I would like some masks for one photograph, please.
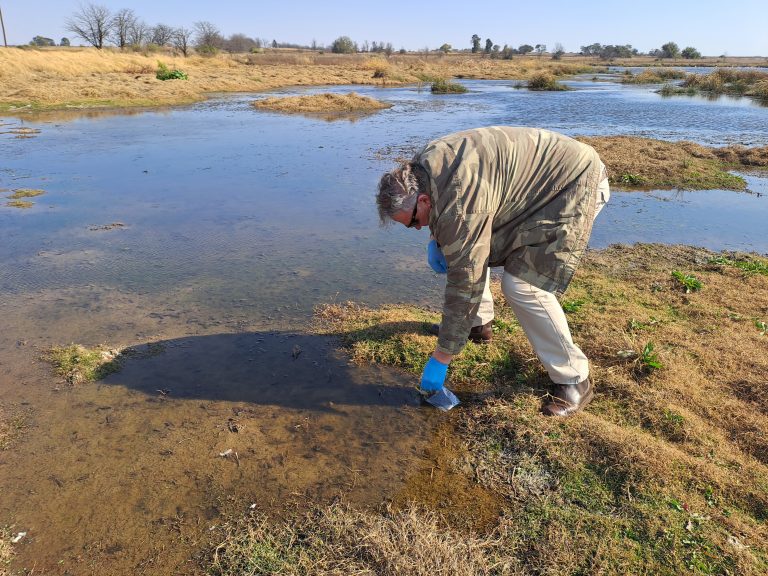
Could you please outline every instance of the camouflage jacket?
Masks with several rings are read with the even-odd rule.
[[[413,160],[428,173],[432,206],[429,219],[430,230],[440,246],[448,264],[442,322],[437,349],[455,355],[464,347],[481,299],[487,266],[503,266],[507,272],[543,289],[559,295],[566,289],[587,244],[594,216],[596,191],[601,174],[602,163],[593,148],[567,137],[547,130],[507,127],[488,127],[455,133],[430,142]]]

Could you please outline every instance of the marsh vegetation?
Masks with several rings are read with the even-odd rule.
[[[765,322],[768,277],[745,269],[765,269],[766,260],[745,254],[721,255],[695,248],[636,245],[591,252],[567,295],[583,303],[568,313],[575,337],[590,358],[598,394],[588,412],[567,421],[538,417],[538,395],[547,378],[535,361],[526,338],[494,286],[497,312],[494,341],[488,345],[470,344],[449,370],[449,378],[465,405],[452,413],[451,423],[465,448],[451,460],[451,467],[499,495],[503,504],[496,525],[475,537],[485,538],[481,553],[463,573],[494,574],[552,573],[761,574],[768,568],[766,520],[768,516],[768,456],[763,439],[768,431],[760,376],[768,370],[765,336],[757,322]],[[336,335],[355,362],[387,364],[417,374],[435,344],[425,328],[439,316],[416,308],[395,305],[372,309],[351,304],[320,306],[315,329]],[[312,559],[320,546],[322,559],[334,557],[330,549],[323,550],[329,516],[339,521],[338,511],[323,511],[303,527],[304,539],[286,539],[287,524],[250,533],[251,541],[237,552],[228,539],[220,549],[255,559],[267,543],[290,573],[299,573],[297,558]],[[354,514],[340,524],[357,531],[365,569],[397,564],[397,547],[377,551],[377,562],[366,562],[370,521],[353,523]],[[457,534],[437,524],[421,533],[422,540],[450,544]],[[401,516],[386,513],[379,523],[401,522],[409,513],[407,507]],[[433,505],[433,514],[450,514],[449,499]],[[328,565],[329,573],[345,564]],[[740,298],[745,289],[753,296]]]

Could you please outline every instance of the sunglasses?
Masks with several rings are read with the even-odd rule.
[[[417,220],[418,199],[414,207],[412,214],[411,219],[408,225],[407,224],[407,228],[411,228],[420,222]]]

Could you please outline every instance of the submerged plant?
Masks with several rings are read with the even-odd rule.
[[[685,293],[689,293],[699,291],[703,286],[702,282],[692,275],[688,274],[684,274],[678,271],[674,271],[670,274],[677,280],[684,289]]]

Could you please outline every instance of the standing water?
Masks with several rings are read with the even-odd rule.
[[[472,127],[497,124],[537,126],[575,135],[633,135],[714,145],[768,145],[768,110],[746,100],[664,99],[646,88],[584,78],[569,82],[572,92],[532,93],[503,81],[468,81],[465,95],[437,96],[415,87],[353,89],[394,105],[372,116],[337,121],[256,111],[250,104],[257,97],[325,92],[320,88],[281,91],[263,95],[228,95],[190,107],[151,112],[78,115],[47,114],[3,119],[0,128],[0,319],[0,411],[23,415],[26,435],[0,454],[0,525],[28,534],[17,549],[19,567],[59,573],[132,573],[194,572],[184,564],[226,513],[250,508],[268,513],[340,497],[356,505],[373,505],[397,496],[420,467],[440,417],[418,406],[413,378],[391,371],[348,366],[329,339],[306,334],[315,304],[351,300],[373,305],[396,301],[438,306],[443,286],[423,261],[428,233],[378,226],[373,194],[380,174],[436,136]],[[616,192],[594,226],[592,248],[616,242],[656,241],[768,253],[768,237],[761,233],[768,213],[765,178],[749,177],[752,192]],[[137,347],[124,369],[98,384],[66,387],[38,360],[47,348],[74,343]],[[4,206],[10,190],[43,189],[28,210]]]

